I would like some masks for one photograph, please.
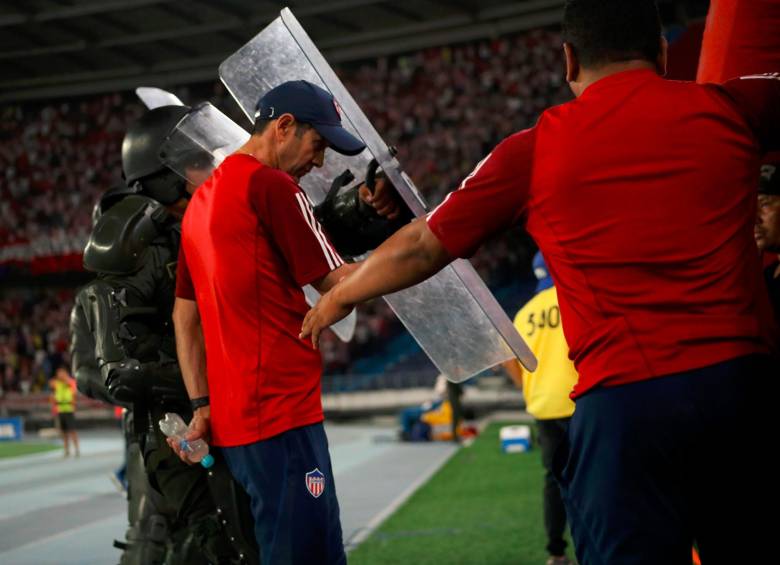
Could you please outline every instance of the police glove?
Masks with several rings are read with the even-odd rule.
[[[143,400],[146,395],[142,366],[138,360],[129,358],[121,362],[105,364],[101,369],[104,375],[106,375],[105,384],[108,393],[115,403],[128,408],[132,407],[134,403]]]

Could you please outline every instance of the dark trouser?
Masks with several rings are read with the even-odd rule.
[[[200,465],[189,465],[181,461],[168,445],[157,423],[164,413],[155,410],[153,416],[155,430],[145,435],[144,454],[146,469],[152,485],[162,493],[166,503],[175,513],[174,519],[185,524],[215,513],[215,505],[210,495],[206,472]]]
[[[145,465],[150,483],[160,492],[170,521],[172,545],[167,563],[186,564],[213,563],[228,563],[234,554],[232,546],[216,516],[216,506],[210,493],[206,470],[199,465],[187,465],[171,450],[157,424],[165,410],[154,408],[152,418],[155,428],[144,436],[144,453]]]
[[[459,442],[458,429],[463,419],[463,411],[461,399],[463,392],[463,385],[460,383],[454,383],[450,381],[447,381],[447,392],[452,411],[452,441]]]
[[[346,565],[338,506],[326,435],[322,423],[290,430],[268,439],[242,446],[222,448],[221,451],[234,477],[244,488],[251,499],[257,540],[263,565]]]
[[[59,413],[58,418],[61,432],[69,432],[75,430],[75,416],[73,412],[67,412],[63,413]]]
[[[564,554],[567,546],[564,536],[567,519],[566,512],[559,485],[552,472],[553,456],[561,445],[566,445],[570,417],[558,419],[536,420],[542,456],[542,462],[545,469],[544,496],[544,524],[548,542],[546,548],[550,555],[560,556]]]
[[[578,559],[581,565],[608,564],[691,565],[691,547],[696,541],[704,565],[764,562],[772,549],[766,544],[773,538],[774,520],[766,516],[776,505],[778,488],[774,470],[766,460],[775,442],[774,410],[777,400],[778,368],[768,356],[750,356],[687,372],[616,387],[596,389],[579,398],[569,431],[570,447],[557,452],[553,466],[561,484]]]
[[[129,527],[126,533],[126,544],[114,543],[125,550],[120,560],[120,565],[160,565],[164,563],[168,549],[169,525],[171,512],[166,508],[161,494],[150,486],[138,441],[132,441],[127,447],[126,457],[127,465],[126,476],[128,484],[127,494]]]

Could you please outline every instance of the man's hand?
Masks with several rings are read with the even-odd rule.
[[[378,178],[375,184],[375,188],[373,194],[365,184],[361,185],[358,190],[361,200],[375,209],[378,215],[392,220],[398,217],[401,211],[401,208],[398,201],[400,197],[395,192],[391,184],[384,178]]]
[[[185,436],[186,441],[193,441],[198,439],[202,439],[208,443],[210,442],[210,406],[204,406],[196,410],[188,427],[189,430]],[[187,452],[183,450],[179,449],[178,441],[174,438],[167,438],[167,443],[183,462],[191,465],[193,462],[189,460]]]
[[[322,330],[344,318],[352,311],[354,305],[343,303],[339,301],[338,294],[338,284],[333,289],[322,296],[315,306],[306,315],[304,319],[301,332],[299,337],[302,339],[311,336],[313,348],[317,349],[320,335]]]

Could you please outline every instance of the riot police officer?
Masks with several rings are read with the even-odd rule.
[[[128,405],[123,415],[122,426],[125,437],[125,460],[126,464],[125,481],[127,486],[128,514],[129,526],[124,543],[115,540],[115,546],[125,552],[120,560],[120,564],[147,563],[160,563],[165,559],[170,517],[166,513],[162,495],[150,486],[145,470],[139,438],[134,432],[132,405]],[[93,333],[93,321],[90,315],[89,298],[90,288],[86,287],[78,292],[70,319],[70,352],[72,369],[80,391],[88,396],[113,404],[119,404],[108,392],[95,356],[96,345]],[[114,204],[132,192],[125,185],[109,189],[95,206],[92,215],[94,227],[104,212]]]
[[[237,527],[241,520],[234,513],[243,509],[244,500],[225,504],[227,499],[242,498],[229,476],[221,474],[218,465],[207,473],[202,467],[185,465],[170,449],[156,423],[168,412],[176,412],[188,421],[192,413],[178,366],[171,318],[180,232],[179,222],[194,188],[161,163],[158,157],[160,146],[172,129],[190,110],[183,106],[164,106],[148,112],[128,129],[122,145],[122,165],[126,186],[109,192],[100,204],[98,217],[84,253],[84,268],[96,274],[96,279],[79,291],[71,318],[73,370],[80,390],[89,396],[127,407],[133,416],[128,452],[129,512],[130,526],[121,563],[127,565],[165,563],[185,564],[249,562],[258,554]],[[216,507],[210,488],[220,491],[220,507]],[[137,472],[142,454],[145,474]]]

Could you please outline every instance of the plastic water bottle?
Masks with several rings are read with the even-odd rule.
[[[189,430],[187,425],[179,415],[175,413],[166,413],[164,419],[159,421],[160,430],[168,437],[176,439],[180,449],[186,452],[189,460],[194,463],[199,463],[205,468],[210,468],[214,462],[213,456],[209,454],[209,446],[204,440],[200,439],[189,441],[184,438]]]

